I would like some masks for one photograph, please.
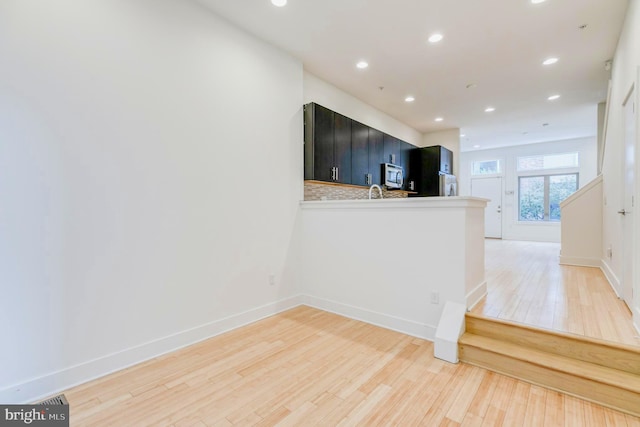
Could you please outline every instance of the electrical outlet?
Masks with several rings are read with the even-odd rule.
[[[431,294],[431,304],[439,304],[439,293],[436,291],[432,291]]]
[[[276,278],[275,275],[271,274],[270,276],[269,274],[268,281],[270,286],[275,286],[276,282]]]

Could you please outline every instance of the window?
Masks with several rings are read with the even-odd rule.
[[[472,175],[480,175],[497,174],[501,173],[500,160],[490,160],[484,161],[473,162]]]
[[[578,189],[578,173],[570,174],[533,176],[519,176],[519,221],[560,221],[560,203]]]
[[[517,162],[517,171],[529,171],[551,169],[556,169],[577,168],[579,165],[579,157],[577,152],[572,153],[547,155],[540,155],[534,156],[518,157]]]

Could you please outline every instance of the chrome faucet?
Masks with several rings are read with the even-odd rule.
[[[373,199],[372,198],[372,190],[375,188],[377,188],[379,192],[380,197],[378,198],[382,199],[383,197],[382,190],[380,186],[376,184],[372,184],[369,190],[369,200]]]

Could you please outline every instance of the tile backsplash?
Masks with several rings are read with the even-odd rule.
[[[305,181],[304,186],[304,201],[325,200],[345,200],[368,199],[369,189],[365,187],[352,186],[348,185],[325,184],[317,181]],[[408,193],[404,191],[394,190],[390,191],[383,189],[383,198],[404,198],[408,197]],[[379,192],[375,188],[372,193],[372,198],[379,198]]]

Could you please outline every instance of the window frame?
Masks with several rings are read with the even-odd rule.
[[[492,158],[494,159],[476,160],[470,162],[470,177],[489,177],[504,176],[504,163],[505,165],[504,159],[500,158]],[[498,172],[491,173],[479,174],[474,173],[474,165],[477,163],[484,163],[486,162],[496,162],[497,166]]]
[[[543,174],[539,173],[546,170],[525,171],[517,175],[517,203],[517,222],[529,224],[555,224],[560,223],[560,220],[554,220],[550,219],[551,210],[550,201],[550,178],[556,176],[564,176],[575,175],[576,179],[576,191],[580,189],[579,182],[580,174],[576,167],[572,171],[556,172]],[[540,178],[540,177],[544,178],[543,191],[543,206],[544,212],[542,220],[530,220],[522,219],[521,210],[521,182],[522,178]]]
[[[517,156],[515,160],[515,170],[517,175],[532,173],[537,174],[541,172],[545,172],[561,170],[578,170],[580,166],[580,151],[569,151],[571,152],[566,152],[546,154],[529,155]],[[520,169],[519,167],[521,159],[540,157],[544,158],[546,157],[563,156],[566,155],[575,155],[577,163],[571,166],[564,166],[544,168],[544,167],[536,169]]]

